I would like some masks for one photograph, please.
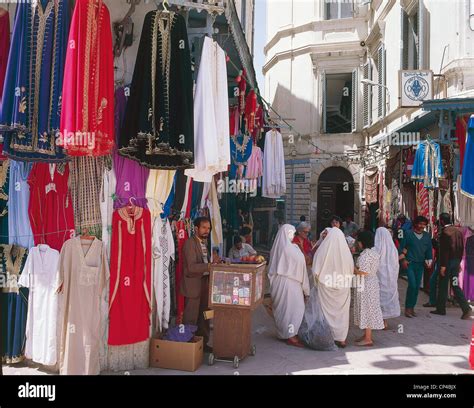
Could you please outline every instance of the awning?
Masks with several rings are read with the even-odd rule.
[[[440,99],[424,101],[422,104],[422,109],[425,111],[455,111],[461,113],[469,113],[474,112],[474,98],[446,98],[444,99]]]
[[[403,136],[404,133],[413,133],[418,132],[422,129],[428,127],[436,122],[436,112],[423,112],[415,117],[409,121],[401,125],[388,134],[387,133],[377,136],[371,140],[371,144],[380,143],[382,142],[387,143],[390,136],[393,136],[398,133],[399,135]],[[415,138],[412,139],[403,137],[399,137],[398,139],[393,141],[392,145],[413,145],[418,143],[420,141]]]

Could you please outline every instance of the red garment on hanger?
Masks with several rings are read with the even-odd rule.
[[[177,238],[178,246],[178,261],[176,267],[176,275],[175,279],[176,281],[175,285],[177,304],[177,319],[176,323],[181,325],[183,316],[185,304],[184,296],[180,293],[181,282],[183,275],[183,264],[184,266],[183,248],[184,244],[187,240],[189,238],[184,221],[181,220],[176,223]]]
[[[69,169],[69,164],[60,164],[34,163],[28,179],[28,183],[30,188],[29,215],[31,227],[34,237],[34,241],[35,245],[46,244],[52,248],[60,251],[64,242],[69,239],[75,237],[74,216],[72,202],[68,187]]]
[[[149,210],[138,207],[133,207],[133,213],[129,214],[127,206],[114,211],[112,222],[112,237],[110,263],[109,321],[109,332],[108,345],[123,345],[132,344],[144,341],[150,337],[151,291],[151,218]]]
[[[239,114],[241,115],[245,113],[245,107],[247,84],[245,77],[246,79],[246,71],[244,68],[241,78],[240,82],[238,83],[239,91]]]
[[[98,0],[98,8],[95,0],[78,0],[75,7],[69,34],[64,73],[60,130],[63,136],[63,145],[69,155],[76,156],[98,156],[109,155],[112,151],[115,143],[114,128],[114,75],[113,48],[110,17],[108,9],[102,0]]]
[[[237,135],[239,132],[239,117],[240,119],[238,105],[234,105],[236,106],[231,106],[229,109],[229,134],[230,136]]]
[[[255,119],[257,107],[257,97],[255,91],[251,90],[248,94],[246,98],[245,107],[245,116],[247,129],[250,134],[253,134],[255,129]]]
[[[259,104],[257,104],[257,107],[255,115],[255,126],[252,135],[255,144],[258,140],[261,132],[264,125],[264,114],[263,107]]]

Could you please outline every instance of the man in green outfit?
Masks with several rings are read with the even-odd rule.
[[[425,231],[428,221],[424,216],[417,216],[414,221],[414,225],[412,230],[403,232],[403,236],[400,243],[399,252],[402,263],[402,268],[407,270],[408,285],[405,306],[405,316],[410,318],[416,316],[414,309],[416,303],[423,275],[425,264],[429,267],[432,261],[432,243],[430,235]]]

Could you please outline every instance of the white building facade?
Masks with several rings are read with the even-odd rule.
[[[432,98],[466,98],[474,95],[474,17],[474,2],[467,0],[363,0],[356,1],[333,0],[267,0],[267,41],[265,49],[266,61],[263,70],[265,77],[265,98],[276,112],[291,125],[291,129],[282,129],[286,148],[288,189],[285,198],[286,217],[288,222],[296,222],[302,214],[310,219],[315,229],[322,230],[332,213],[340,216],[353,215],[356,222],[363,223],[365,208],[362,164],[367,162],[368,145],[378,150],[378,144],[391,134],[424,117],[427,129],[416,129],[436,135],[440,128],[428,121],[428,115],[418,107],[400,107],[399,71],[405,69],[430,70],[435,74]]]

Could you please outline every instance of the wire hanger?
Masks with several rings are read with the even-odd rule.
[[[130,197],[129,200],[129,205],[127,207],[127,212],[129,215],[133,215],[135,211],[136,205],[133,201],[137,202],[135,197]]]

